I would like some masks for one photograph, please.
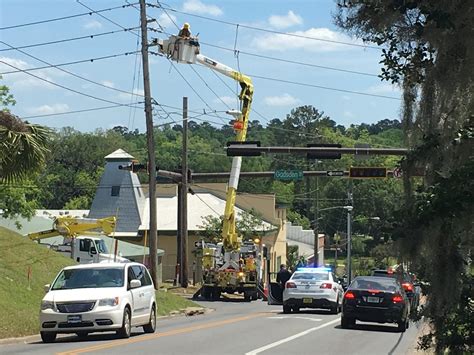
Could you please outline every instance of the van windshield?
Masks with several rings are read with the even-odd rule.
[[[124,283],[124,268],[86,268],[82,269],[68,269],[62,270],[52,286],[51,290],[79,289],[80,288],[96,288],[119,287],[123,287]]]

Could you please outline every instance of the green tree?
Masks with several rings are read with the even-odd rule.
[[[472,303],[472,263],[473,169],[472,157],[473,139],[474,77],[473,72],[474,52],[472,43],[474,15],[471,3],[461,0],[446,1],[438,0],[418,0],[404,1],[382,0],[355,2],[338,10],[336,21],[341,27],[365,40],[383,45],[381,78],[402,85],[403,91],[402,124],[405,134],[405,141],[413,151],[401,164],[404,171],[404,204],[398,216],[398,227],[393,233],[398,237],[402,252],[411,259],[416,270],[431,286],[426,290],[429,300],[423,312],[433,326],[433,332],[423,338],[422,347],[434,346],[438,354],[448,349],[455,353],[468,352],[474,341],[472,333],[472,321],[474,317]],[[415,168],[426,170],[426,178],[420,183],[410,178]]]

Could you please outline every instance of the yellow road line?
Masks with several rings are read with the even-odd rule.
[[[56,355],[72,355],[101,350],[135,343],[159,338],[169,336],[205,329],[212,328],[228,324],[230,324],[258,317],[264,314],[268,314],[270,312],[260,312],[246,316],[219,321],[207,323],[189,327],[176,329],[161,333],[156,333],[148,335],[108,342],[108,343],[72,350],[64,352],[56,353]]]

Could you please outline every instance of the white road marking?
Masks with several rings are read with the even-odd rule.
[[[267,345],[251,351],[246,353],[245,355],[255,355],[267,350],[275,347],[303,336],[315,331],[336,323],[341,321],[340,320],[339,318],[338,318],[323,324],[317,327],[311,328],[307,330],[302,332],[273,343]]]
[[[297,316],[271,316],[273,317],[268,317],[268,319],[300,319],[312,321],[317,322],[322,321],[322,319],[316,318],[305,317]]]

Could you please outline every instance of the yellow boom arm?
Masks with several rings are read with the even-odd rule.
[[[94,234],[93,229],[101,229],[106,234],[111,234],[115,229],[116,221],[116,217],[109,217],[98,219],[79,218],[68,216],[62,216],[56,218],[53,223],[53,229],[28,234],[29,239],[34,240],[39,240],[56,236],[75,237],[81,234]]]

